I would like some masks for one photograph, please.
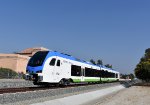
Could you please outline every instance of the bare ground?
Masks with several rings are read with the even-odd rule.
[[[114,93],[108,96],[106,96],[102,98],[96,100],[85,105],[150,105],[150,87],[146,86],[132,86],[132,87],[124,89],[124,90]]]

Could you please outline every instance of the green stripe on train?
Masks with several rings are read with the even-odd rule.
[[[104,82],[110,82],[117,81],[117,79],[115,78],[101,78],[101,81]]]
[[[100,81],[100,79],[84,79],[85,82],[96,82]]]
[[[81,82],[81,79],[73,79],[73,82]]]
[[[100,78],[96,79],[83,79],[85,80],[81,82],[85,82],[100,82],[98,81],[106,82],[110,82],[117,81],[117,79],[115,78],[101,78],[101,81]],[[82,79],[73,79],[73,82],[80,82],[82,81],[80,80]]]

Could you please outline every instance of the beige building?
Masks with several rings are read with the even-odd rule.
[[[11,69],[17,72],[17,73],[21,72],[20,73],[22,72],[25,73],[26,70],[25,69],[28,61],[30,57],[26,56],[24,56],[17,54],[0,54],[0,67],[7,68]]]
[[[18,53],[15,54],[17,54],[24,55],[30,57],[34,55],[37,51],[48,51],[49,49],[42,47],[37,47],[33,48],[28,48]]]
[[[0,67],[7,68],[11,69],[17,72],[18,73],[22,73],[20,72],[26,73],[26,68],[28,61],[32,55],[33,56],[37,51],[47,51],[48,49],[42,47],[39,47],[35,48],[29,48],[22,51],[18,53],[14,54],[0,54]]]

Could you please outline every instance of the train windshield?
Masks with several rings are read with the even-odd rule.
[[[43,63],[49,51],[40,51],[36,53],[31,57],[31,58],[28,64],[28,66],[32,66],[33,67],[38,66],[42,66]]]

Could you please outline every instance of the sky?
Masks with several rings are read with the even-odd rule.
[[[36,47],[45,47],[49,49],[61,52],[70,54],[78,58],[89,61],[91,59],[97,60],[101,58],[104,64],[112,64],[113,68],[118,71],[122,73],[133,73],[136,65],[144,54],[146,48],[150,48],[150,0],[0,0],[0,53],[8,53],[19,52],[27,48]]]

